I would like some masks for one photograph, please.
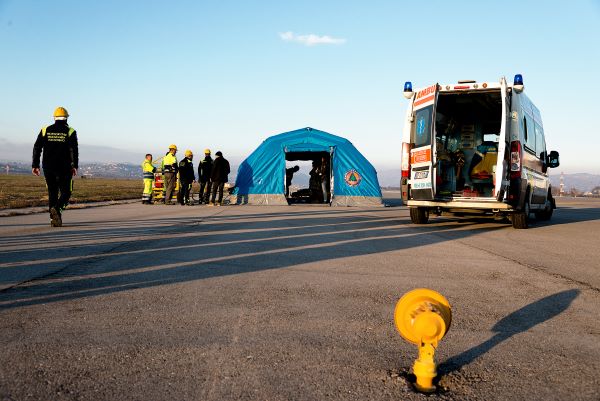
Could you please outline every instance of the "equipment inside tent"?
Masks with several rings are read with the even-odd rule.
[[[317,167],[325,162],[326,190],[330,194],[324,196],[322,191],[313,185],[304,191],[313,195],[318,191],[318,197],[333,206],[383,206],[376,170],[371,164],[347,139],[308,127],[269,137],[251,154],[243,161],[238,170],[232,203],[262,205],[287,205],[294,202],[295,193],[286,198],[286,161],[313,160]]]

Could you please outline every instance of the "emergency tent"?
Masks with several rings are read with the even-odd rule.
[[[288,205],[285,193],[285,177],[286,161],[320,159],[323,154],[328,156],[331,169],[330,189],[332,206],[382,206],[382,200],[376,170],[370,163],[347,139],[308,127],[272,136],[267,139],[241,163],[238,170],[232,203],[263,205]]]

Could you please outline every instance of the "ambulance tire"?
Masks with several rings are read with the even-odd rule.
[[[410,214],[411,220],[413,224],[425,224],[428,222],[429,216],[429,210],[426,208],[416,207],[418,208],[410,208]]]
[[[546,221],[551,219],[555,205],[554,200],[550,192],[549,191],[548,196],[546,202],[545,208],[542,210],[535,212],[536,217],[539,221],[540,220]]]
[[[518,212],[515,212],[512,216],[512,222],[513,228],[518,229],[527,229],[528,227],[530,211],[529,196],[529,192],[528,190],[522,210]]]

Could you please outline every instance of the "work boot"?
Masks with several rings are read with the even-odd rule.
[[[54,207],[50,209],[51,225],[53,227],[62,227],[62,221],[60,212],[55,208]]]
[[[216,205],[212,202],[209,202],[207,206],[211,206],[211,207]]]

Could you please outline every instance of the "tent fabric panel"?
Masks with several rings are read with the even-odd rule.
[[[377,178],[376,171],[369,161],[352,146],[338,149],[333,159],[334,188],[333,192],[335,195],[352,196],[374,196],[381,197],[381,192]]]
[[[385,205],[380,197],[370,196],[334,196],[331,203],[331,207],[332,206],[357,207],[366,206],[374,207],[372,206],[382,207]]]
[[[242,205],[273,205],[288,206],[288,202],[284,194],[255,194],[241,195],[232,195],[231,200],[231,204]]]
[[[285,157],[280,147],[278,150],[273,147],[265,147],[261,145],[239,166],[236,182],[236,188],[235,193],[240,194],[269,194],[284,193],[285,187]]]

